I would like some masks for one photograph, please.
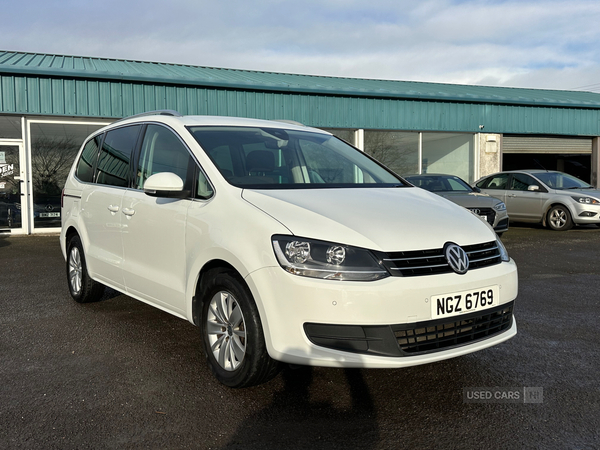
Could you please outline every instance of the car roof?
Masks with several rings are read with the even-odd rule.
[[[225,126],[248,127],[277,128],[292,130],[316,132],[331,135],[329,132],[319,129],[310,127],[294,121],[281,119],[282,120],[270,120],[247,118],[224,116],[198,115],[188,115],[184,116],[174,112],[167,114],[157,110],[155,113],[151,112],[124,118],[107,126],[110,128],[117,124],[129,124],[142,122],[155,121],[171,124],[176,123],[185,126]]]

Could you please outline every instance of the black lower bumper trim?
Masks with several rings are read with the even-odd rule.
[[[451,349],[486,339],[506,331],[512,326],[514,301],[497,307],[473,313],[441,319],[405,324],[373,326],[363,325],[341,325],[308,323],[304,324],[305,333],[312,343],[319,346],[347,352],[385,356],[402,357],[424,354]]]

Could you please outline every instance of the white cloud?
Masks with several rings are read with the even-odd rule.
[[[0,35],[0,49],[146,60],[219,67],[353,77],[396,79],[474,84],[489,84],[564,89],[593,84],[600,71],[600,29],[596,26],[600,18],[600,2],[586,0],[560,1],[524,0],[495,1],[425,0],[420,2],[383,0],[367,2],[355,0],[290,1],[286,0],[220,1],[177,0],[168,2],[154,0],[97,2],[31,0],[27,2],[12,2],[4,8],[6,17],[11,17]]]

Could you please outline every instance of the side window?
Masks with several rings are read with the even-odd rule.
[[[141,126],[140,125],[120,128],[107,132],[102,148],[99,155],[96,182],[100,184],[122,187],[128,187],[129,181],[129,166],[131,155],[136,144]]]
[[[206,199],[211,198],[214,192],[213,189],[208,180],[202,171],[198,170],[198,175],[196,191],[196,198],[202,199]]]
[[[509,174],[497,174],[499,175],[492,176],[477,184],[478,187],[485,189],[507,189]]]
[[[532,185],[540,186],[538,182],[533,178],[527,175],[523,174],[519,174],[515,173],[514,175],[513,173],[510,189],[513,190],[527,191],[529,186]]]
[[[93,180],[93,167],[98,156],[98,150],[103,136],[102,134],[93,138],[86,143],[79,160],[77,164],[76,173],[76,177],[81,181],[91,183]]]
[[[135,186],[138,189],[142,189],[147,178],[152,175],[157,173],[168,172],[174,173],[180,177],[183,181],[185,190],[191,190],[193,176],[193,172],[195,165],[189,151],[175,134],[167,128],[157,125],[148,125],[142,144],[136,177]]]

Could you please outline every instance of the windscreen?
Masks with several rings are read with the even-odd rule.
[[[592,189],[593,187],[587,183],[579,179],[565,173],[557,172],[547,172],[543,173],[535,173],[534,175],[551,188],[560,190],[565,189]]]
[[[417,186],[432,192],[442,192],[446,191],[463,192],[472,192],[473,190],[467,183],[457,176],[445,175],[420,175],[416,176],[411,176],[405,177],[408,181]]]
[[[334,136],[327,134],[273,128],[193,126],[188,128],[191,133],[230,184],[244,188],[277,189],[291,189],[335,187],[364,187],[409,186],[398,177],[362,152]]]

